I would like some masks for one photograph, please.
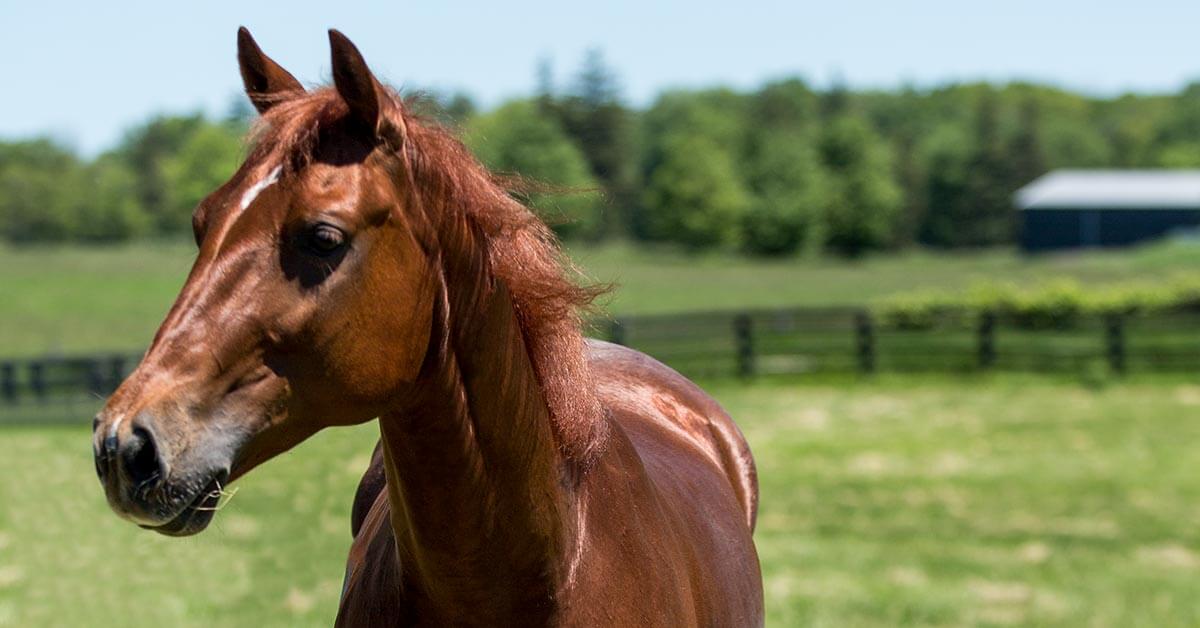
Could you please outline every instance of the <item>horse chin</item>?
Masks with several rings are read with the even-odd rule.
[[[151,525],[139,524],[142,528],[154,531],[167,536],[178,537],[190,536],[198,533],[206,529],[214,517],[220,501],[222,487],[228,479],[228,472],[223,471],[214,475],[191,502],[175,517],[165,523],[157,525]]]

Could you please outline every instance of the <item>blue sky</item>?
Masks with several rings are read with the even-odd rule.
[[[314,2],[78,2],[2,0],[0,4],[0,94],[0,139],[48,134],[91,154],[113,144],[124,130],[154,112],[225,111],[240,87],[235,58],[236,26],[248,25],[264,49],[306,83],[323,82],[330,76],[325,28],[334,26],[353,38],[377,73],[394,85],[465,89],[485,105],[532,90],[535,62],[543,56],[553,59],[559,77],[571,74],[588,47],[600,47],[621,78],[626,98],[643,105],[663,88],[722,84],[749,89],[769,78],[798,75],[822,86],[838,75],[851,86],[933,85],[958,80],[1036,80],[1101,94],[1125,91],[1171,91],[1200,76],[1200,1],[1143,0],[1139,2],[929,0],[782,2],[744,0],[723,2],[620,0],[598,2],[542,1],[386,3]]]

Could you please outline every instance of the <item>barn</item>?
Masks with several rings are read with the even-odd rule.
[[[1200,170],[1060,170],[1049,173],[1016,192],[1015,203],[1020,215],[1020,243],[1023,251],[1034,252],[1073,248],[1125,246],[1162,237],[1172,232],[1194,229],[1200,224]]]

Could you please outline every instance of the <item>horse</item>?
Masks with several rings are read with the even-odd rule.
[[[755,626],[764,623],[761,569],[752,537],[758,502],[756,470],[748,445],[730,416],[695,384],[645,354],[583,337],[582,314],[599,291],[586,286],[544,223],[519,201],[505,178],[491,173],[445,128],[377,80],[352,42],[336,30],[329,31],[334,85],[308,89],[262,51],[244,27],[238,34],[238,60],[246,92],[260,114],[243,163],[232,177],[197,206],[192,223],[198,251],[193,267],[142,360],[95,417],[92,442],[97,472],[110,507],[122,518],[164,535],[194,535],[209,525],[224,486],[325,428],[378,420],[379,444],[353,500],[350,547],[337,625],[672,626]]]

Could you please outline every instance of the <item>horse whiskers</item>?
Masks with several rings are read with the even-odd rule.
[[[230,490],[225,490],[221,485],[219,480],[213,480],[216,484],[216,489],[208,493],[209,498],[215,496],[218,500],[217,504],[211,507],[197,507],[193,510],[202,511],[209,511],[216,512],[226,507],[240,488],[235,487]]]
[[[160,473],[156,471],[140,483],[134,488],[135,495],[142,499],[146,496],[160,478]]]

